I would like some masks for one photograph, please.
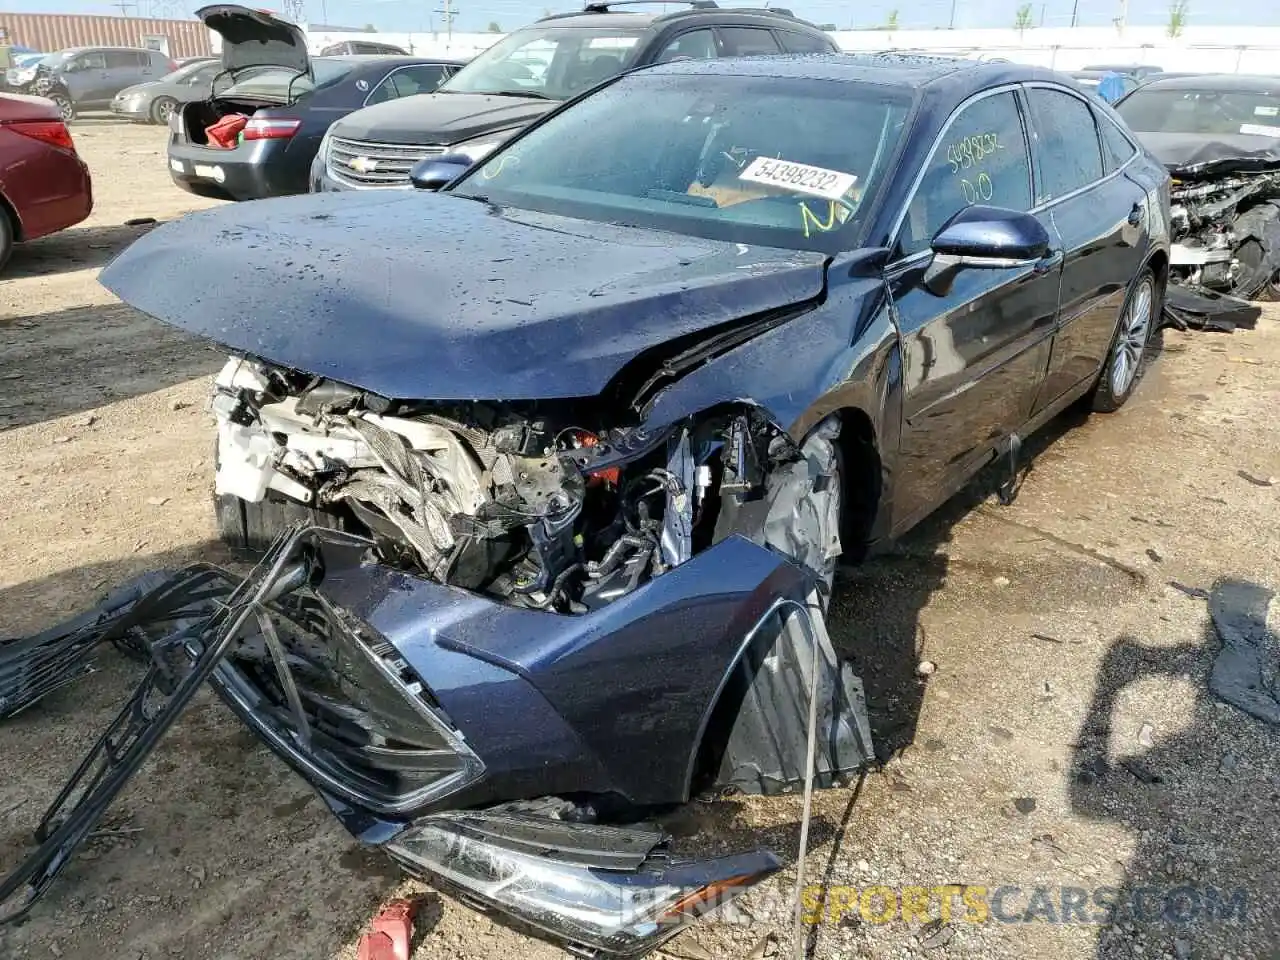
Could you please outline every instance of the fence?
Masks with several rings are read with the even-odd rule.
[[[169,19],[80,15],[0,13],[0,29],[6,36],[6,43],[23,45],[38,51],[51,52],[75,46],[124,46],[157,49],[174,58],[208,55],[212,52],[210,33],[198,20]]]

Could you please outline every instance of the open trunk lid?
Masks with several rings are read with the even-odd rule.
[[[267,13],[234,4],[218,4],[204,7],[196,11],[196,16],[211,30],[219,34],[222,39],[221,59],[225,71],[234,77],[238,72],[250,67],[275,67],[295,71],[302,76],[312,77],[311,64],[304,33],[298,26],[276,18]]]

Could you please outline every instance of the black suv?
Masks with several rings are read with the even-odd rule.
[[[616,8],[640,5],[636,0],[590,3],[580,12],[547,16],[506,36],[471,62],[433,94],[416,96],[359,110],[333,123],[311,169],[311,191],[407,187],[409,170],[424,157],[461,153],[476,161],[555,106],[626,70],[666,61],[791,53],[828,53],[840,50],[829,34],[785,9],[719,8],[713,0],[692,0],[691,9],[663,15],[620,12]]]

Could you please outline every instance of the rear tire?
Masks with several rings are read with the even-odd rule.
[[[1116,411],[1127,401],[1143,374],[1148,345],[1158,324],[1157,314],[1163,299],[1159,294],[1154,272],[1148,266],[1139,277],[1131,289],[1122,311],[1112,343],[1093,394],[1091,406],[1094,411],[1108,413]]]
[[[177,105],[174,99],[167,97],[159,97],[153,103],[150,110],[150,117],[152,122],[158,125],[167,126],[173,112]]]

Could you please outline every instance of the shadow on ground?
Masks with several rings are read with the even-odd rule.
[[[149,318],[126,305],[81,306],[32,316],[0,319],[0,430],[17,428],[92,409],[214,373],[226,358],[208,344]]]
[[[101,268],[136,240],[155,226],[155,220],[141,225],[122,224],[110,226],[75,227],[31,241],[17,244],[4,271],[5,281],[32,277],[47,276],[82,270]]]
[[[95,960],[103,956],[265,956],[303,960],[339,956],[400,879],[388,858],[362,853],[309,789],[206,690],[198,693],[23,925],[0,928],[0,957],[33,956],[50,950],[69,960]],[[43,812],[142,677],[142,668],[108,646],[96,658],[97,670],[0,725],[0,752],[9,775],[0,779],[0,880],[34,851],[33,830]],[[113,587],[149,569],[176,569],[196,560],[230,565],[232,560],[219,544],[206,542],[169,552],[88,565],[0,590],[0,637],[42,629],[95,604]],[[422,922],[434,923],[429,910]]]
[[[1280,938],[1280,916],[1276,902],[1280,873],[1275,851],[1274,816],[1280,796],[1280,763],[1276,762],[1280,730],[1213,697],[1210,686],[1221,641],[1211,626],[1200,643],[1158,647],[1128,635],[1114,640],[1101,665],[1092,702],[1076,741],[1068,791],[1074,813],[1093,819],[1119,823],[1136,838],[1136,848],[1119,889],[1090,891],[1089,911],[1105,919],[1095,955],[1101,960],[1168,953],[1182,960],[1193,957],[1274,957]],[[1114,722],[1128,688],[1151,680],[1184,681],[1194,692],[1188,723],[1179,731],[1151,733],[1147,745],[1121,742]],[[1269,655],[1257,685],[1275,696],[1280,668],[1280,638],[1267,627],[1265,611],[1235,611]],[[1224,599],[1239,593],[1237,582],[1219,582],[1209,600],[1220,612]],[[1266,758],[1250,768],[1240,757]]]

